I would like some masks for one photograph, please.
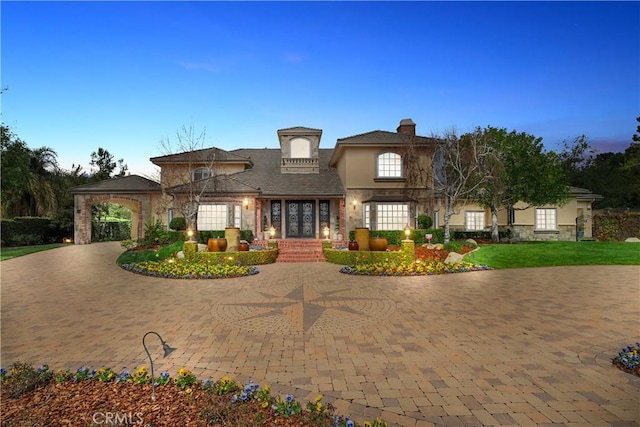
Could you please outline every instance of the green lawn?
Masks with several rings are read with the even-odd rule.
[[[57,248],[65,245],[60,243],[56,243],[54,244],[42,245],[28,246],[18,247],[2,248],[0,251],[0,261],[2,261],[13,258],[37,252]]]
[[[493,244],[483,245],[475,252],[466,256],[464,260],[498,269],[507,268],[557,266],[570,265],[640,265],[640,243],[610,242],[584,242],[524,242],[516,244]]]

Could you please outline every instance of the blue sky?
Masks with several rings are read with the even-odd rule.
[[[2,81],[2,120],[33,148],[47,146],[57,151],[60,165],[68,170],[73,163],[88,167],[91,152],[100,147],[125,160],[131,172],[151,176],[154,169],[148,158],[164,154],[160,143],[184,125],[207,130],[207,143],[224,149],[279,147],[276,130],[297,125],[323,129],[321,148],[333,148],[337,139],[377,129],[394,131],[402,118],[413,118],[421,135],[440,133],[454,126],[461,133],[486,124],[541,136],[547,148],[557,150],[560,142],[584,134],[603,152],[624,150],[630,143],[640,109],[640,2],[71,2],[1,2]]]

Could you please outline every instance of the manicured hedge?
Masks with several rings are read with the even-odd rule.
[[[411,229],[410,239],[414,241],[416,245],[420,245],[426,243],[425,236],[427,234],[432,234],[433,236],[431,243],[444,243],[444,233],[442,229]],[[405,238],[404,230],[373,230],[368,234],[372,237],[386,237],[389,245],[400,245]],[[351,230],[349,233],[349,240],[355,240],[355,231]]]
[[[265,249],[263,250],[240,251],[236,252],[199,252],[189,255],[190,256],[204,261],[214,259],[221,262],[225,261],[229,261],[229,258],[241,265],[257,265],[274,263],[278,254],[278,249]]]
[[[207,244],[209,238],[225,238],[225,230],[204,230],[202,231],[198,231],[198,240],[200,243]],[[252,230],[240,230],[240,240],[244,240],[248,242],[248,243],[252,243],[254,239],[253,235]]]
[[[413,253],[409,253],[405,251],[384,251],[380,252],[376,251],[352,251],[341,249],[324,248],[323,252],[325,257],[328,262],[341,265],[355,265],[367,263],[392,262],[400,262],[413,260]]]
[[[57,242],[61,242],[63,237],[72,237],[70,236],[63,236],[61,230],[53,224],[51,218],[43,217],[17,217],[11,220],[5,219],[0,220],[0,236],[2,246],[20,246],[46,244]]]

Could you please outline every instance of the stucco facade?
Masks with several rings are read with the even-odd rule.
[[[125,180],[110,180],[73,189],[76,199],[75,243],[90,243],[90,208],[92,203],[108,200],[128,206],[133,212],[132,238],[141,237],[147,220],[159,218],[167,225],[174,216],[184,216],[181,208],[187,201],[198,200],[197,229],[220,229],[234,227],[251,230],[257,238],[267,237],[263,234],[272,228],[278,238],[324,238],[326,234],[335,239],[346,240],[349,231],[359,227],[382,230],[415,227],[418,214],[427,214],[433,218],[435,227],[443,227],[442,201],[433,187],[433,156],[437,140],[416,135],[416,126],[411,119],[403,119],[395,132],[374,131],[338,139],[333,149],[320,149],[322,130],[302,126],[277,130],[279,149],[257,149],[243,148],[227,151],[215,147],[151,158],[151,162],[161,168],[161,184],[133,176]],[[529,240],[572,240],[591,237],[591,203],[600,197],[582,189],[572,189],[572,198],[562,206],[527,207],[519,203],[512,211],[500,210],[498,218],[501,230],[510,230],[513,237]],[[456,210],[450,221],[452,230],[490,231],[491,219],[488,209],[468,204]]]

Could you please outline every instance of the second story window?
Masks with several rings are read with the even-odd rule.
[[[193,181],[198,181],[204,179],[210,178],[212,175],[211,170],[208,168],[197,168],[199,169],[195,169],[192,171],[192,175]]]
[[[387,152],[377,156],[376,173],[376,178],[402,178],[402,157],[398,154],[391,152]]]

